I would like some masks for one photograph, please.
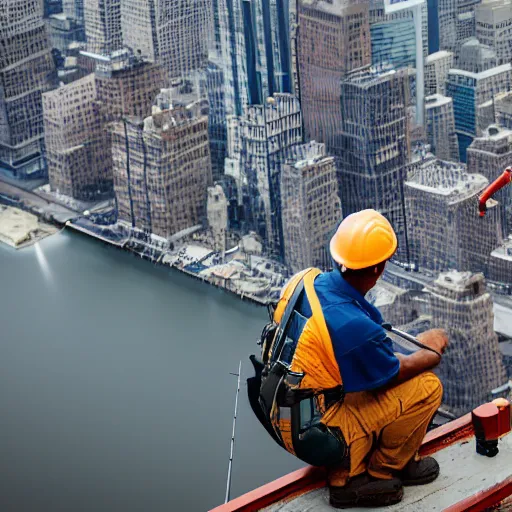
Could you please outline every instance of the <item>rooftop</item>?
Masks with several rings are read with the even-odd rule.
[[[444,96],[438,93],[425,97],[425,107],[427,110],[433,108],[445,105],[450,103],[454,100],[450,97]]]
[[[461,201],[475,195],[483,189],[489,183],[486,177],[479,174],[471,174],[467,173],[465,165],[435,159],[425,162],[425,163],[417,168],[405,184],[406,186],[432,194],[448,198],[450,203]]]
[[[341,83],[349,83],[365,87],[373,85],[386,80],[392,76],[403,70],[398,71],[393,67],[389,65],[375,66],[371,65],[360,68],[346,75],[346,77]]]
[[[502,245],[496,249],[491,253],[491,256],[499,259],[508,261],[512,262],[512,238],[507,239],[509,240],[504,241]]]
[[[473,274],[467,271],[463,272],[453,270],[448,272],[442,273],[439,276],[434,282],[435,286],[444,288],[459,292],[464,290],[475,283],[483,281],[484,277],[482,273]]]
[[[375,306],[379,308],[386,305],[391,304],[395,301],[398,296],[404,295],[408,291],[404,289],[382,280],[380,280],[374,288],[369,291],[366,297],[368,301]]]
[[[509,63],[507,63],[502,65],[483,71],[479,73],[475,73],[459,69],[453,69],[449,70],[449,75],[459,75],[474,79],[479,80],[491,77],[507,71],[512,71],[512,65]]]
[[[302,0],[302,4],[305,6],[334,15],[340,15],[342,11],[351,5],[351,3],[356,3],[348,0]]]
[[[454,53],[444,50],[442,50],[431,54],[427,56],[426,60],[426,64],[428,64],[441,59],[447,58],[454,55],[452,54]]]

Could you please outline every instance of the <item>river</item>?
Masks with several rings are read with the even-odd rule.
[[[258,349],[255,343],[266,317],[266,311],[167,268],[157,267],[134,256],[81,235],[65,231],[18,252],[0,243],[0,510],[13,511],[203,512],[223,502],[224,498],[237,379],[233,375],[242,359],[242,382],[238,414],[231,497],[239,495],[302,466],[299,462],[276,445],[254,418],[246,397],[245,378],[253,372],[247,357]]]

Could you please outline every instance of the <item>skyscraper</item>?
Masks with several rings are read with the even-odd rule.
[[[42,93],[51,87],[55,77],[55,69],[50,46],[43,18],[43,6],[40,0],[4,0],[0,12],[0,93],[0,166],[16,177],[27,177],[45,174],[44,151]]]
[[[282,240],[280,182],[282,166],[291,148],[302,143],[302,121],[299,101],[291,94],[276,94],[263,105],[256,105],[248,107],[246,116],[242,117],[241,134],[242,147],[241,151],[242,171],[247,182],[246,217],[248,223],[264,240],[271,254],[278,258],[282,257]]]
[[[495,126],[491,126],[481,134],[481,136],[474,139],[467,151],[467,160],[468,172],[481,174],[487,178],[492,183],[506,168],[512,166],[512,130]],[[512,191],[510,187],[506,187],[493,196],[500,204],[502,223],[502,231],[504,238],[512,233]]]
[[[454,52],[456,60],[461,45],[468,39],[475,36],[475,12],[480,0],[438,0],[439,43],[439,49]]]
[[[171,2],[166,0],[123,0],[119,16],[121,21],[124,44],[132,50],[135,54],[151,61],[160,63],[169,79],[181,78],[185,77],[192,71],[206,68],[208,59],[208,43],[210,34],[211,12],[211,2],[207,0],[175,0]]]
[[[458,416],[467,413],[475,407],[492,399],[491,391],[505,383],[507,378],[496,335],[493,329],[493,303],[490,295],[486,290],[485,280],[483,274],[472,274],[468,272],[450,272],[441,274],[435,282],[427,287],[432,315],[432,326],[446,328],[450,340],[450,344],[437,371],[443,383],[443,404],[454,414]]]
[[[120,121],[123,116],[131,116],[143,119],[151,113],[151,108],[156,97],[161,89],[166,83],[162,69],[159,65],[129,59],[120,69],[105,69],[104,71],[96,70],[96,86],[98,93],[98,99],[101,103],[101,111],[104,122]]]
[[[142,119],[150,114],[153,102],[164,82],[161,69],[155,64],[136,62],[123,69],[113,70],[109,73],[97,72],[44,94],[44,108],[45,134],[50,185],[52,190],[79,199],[93,199],[102,194],[112,194],[112,182],[111,138],[108,129],[108,123],[120,120],[126,116]]]
[[[415,68],[416,52],[416,40],[414,20],[405,18],[372,24],[370,30],[371,35],[372,57],[373,65],[390,64],[397,68],[410,66]]]
[[[340,93],[339,84],[341,79],[347,72],[371,64],[371,52],[368,2],[351,3],[343,0],[302,0],[298,5],[297,51],[296,55],[298,82],[300,86],[300,98],[304,121],[305,139],[326,143],[328,153],[336,156],[342,152],[340,137],[342,118],[340,107]]]
[[[108,57],[118,50],[122,49],[123,45],[121,25],[121,0],[84,0],[84,18],[87,47],[88,52],[101,57]]]
[[[209,106],[208,124],[209,130],[209,135],[212,163],[212,169],[214,180],[218,180],[224,173],[224,167],[226,155],[227,129],[226,102],[225,104],[226,90],[225,76],[220,66],[210,61],[206,73],[206,84]]]
[[[425,64],[425,92],[427,96],[438,94],[444,95],[446,91],[446,83],[448,75],[448,71],[452,68],[453,62],[453,53],[446,51],[440,51],[427,56]]]
[[[207,118],[195,112],[193,107],[178,107],[171,110],[155,109],[153,115],[145,119],[143,123],[126,120],[114,124],[112,130],[112,147],[114,187],[118,208],[118,219],[137,231],[145,233],[151,233],[167,238],[178,232],[202,223],[206,216],[207,187],[211,184],[211,169],[208,139]]]
[[[493,122],[495,122],[502,126],[512,130],[512,92],[510,91],[494,95],[493,102],[492,101],[493,106],[494,116]]]
[[[409,103],[409,78],[407,70],[381,69],[367,67],[349,74],[341,83],[342,149],[340,156],[339,175],[340,193],[344,215],[368,208],[377,209],[388,218],[401,238],[400,245],[402,249],[406,247],[405,239],[404,210],[402,185],[405,178],[410,149],[407,110]]]
[[[325,145],[313,142],[293,148],[283,166],[281,181],[282,217],[283,237],[283,260],[293,273],[309,267],[330,268],[331,260],[328,250],[328,244],[333,231],[341,218],[341,208],[338,191],[335,163],[333,157],[327,157],[325,153]]]
[[[151,62],[157,62],[158,56],[157,21],[157,11],[159,4],[158,0],[122,0],[121,5],[121,23],[123,35],[123,44],[137,55]]]
[[[245,25],[252,23],[251,30],[255,36],[256,64],[256,73],[260,81],[262,95],[259,99],[253,98],[251,104],[260,103],[275,93],[289,93],[293,91],[293,85],[290,54],[290,31],[289,0],[242,0],[243,4]],[[250,50],[249,42],[246,42],[246,49]]]
[[[485,0],[476,7],[476,37],[482,43],[491,47],[495,50],[499,64],[504,64],[511,61],[512,57],[512,3],[508,0]]]
[[[97,96],[95,75],[91,74],[83,78],[43,94],[45,133],[49,179],[51,190],[77,199],[88,200],[95,199],[98,195],[112,192],[112,176],[110,147],[106,139]]]
[[[460,161],[466,162],[466,149],[478,133],[480,111],[484,103],[500,92],[511,90],[512,70],[510,63],[477,73],[456,69],[449,70],[447,85],[447,95],[453,98],[455,125],[459,143]]]
[[[432,151],[439,159],[453,161],[458,161],[459,157],[459,152],[457,135],[455,131],[455,124],[453,108],[453,101],[451,98],[438,94],[426,97],[425,103],[427,139]]]
[[[487,272],[491,252],[498,247],[501,242],[500,213],[496,201],[489,201],[487,215],[483,220],[478,217],[478,196],[489,183],[485,177],[479,174],[469,174],[463,164],[445,162],[435,159],[430,159],[417,166],[405,184],[406,212],[408,223],[408,237],[411,262],[417,264],[419,268],[429,270],[436,273],[450,269],[478,272]]]
[[[383,64],[390,64],[397,68],[409,66],[416,68],[416,42],[415,25],[413,17],[413,11],[409,9],[399,10],[395,12],[386,14],[383,0],[370,0],[369,15],[372,63],[376,65]],[[428,56],[428,11],[426,1],[422,6],[422,30],[423,52],[424,56]]]
[[[462,44],[459,52],[459,56],[457,64],[457,68],[474,73],[478,73],[496,67],[498,61],[495,50],[489,46],[483,44],[473,37],[469,39],[463,44]]]
[[[509,295],[512,291],[512,238],[509,237],[497,248],[492,252],[490,261],[487,279],[495,285],[495,290],[501,293]]]
[[[84,0],[63,0],[63,13],[68,17],[74,19],[77,23],[83,27],[85,23],[84,18]]]
[[[226,250],[226,242],[228,226],[228,202],[221,185],[217,184],[208,188],[207,193],[207,212],[208,222],[213,240],[213,248],[215,250],[223,255]]]
[[[213,0],[213,27],[214,51],[211,57],[222,73],[224,84],[224,108],[227,116],[242,116],[249,101],[249,88],[253,95],[257,96],[257,85],[254,80],[249,81],[247,73],[248,65],[254,62],[250,58],[253,54],[249,55],[246,49],[246,38],[250,34],[249,25],[244,25],[244,10],[241,0]]]

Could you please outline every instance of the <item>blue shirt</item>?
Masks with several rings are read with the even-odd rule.
[[[400,363],[393,350],[393,345],[382,326],[383,320],[379,310],[368,302],[361,293],[354,288],[344,279],[338,269],[317,276],[314,286],[320,302],[333,346],[334,352],[340,371],[346,393],[376,389],[386,384],[398,374]],[[312,313],[305,293],[298,309],[305,317],[310,317]]]

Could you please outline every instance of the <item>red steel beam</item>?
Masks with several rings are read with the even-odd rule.
[[[213,509],[209,512],[255,512],[283,500],[290,500],[309,491],[325,486],[326,480],[326,472],[324,468],[306,467],[282,477]],[[450,422],[427,433],[420,449],[420,455],[429,455],[470,437],[474,434],[471,422],[471,413]]]
[[[482,512],[498,504],[503,500],[512,495],[512,475],[505,480],[485,490],[479,492],[445,509],[444,512]]]

